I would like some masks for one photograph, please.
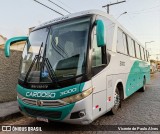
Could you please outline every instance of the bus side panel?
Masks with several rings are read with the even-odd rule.
[[[106,90],[93,94],[93,118],[97,118],[98,117],[104,113],[106,112]]]
[[[105,112],[106,114],[106,102],[107,104],[106,97],[107,99],[106,90],[106,69],[103,70],[92,78],[92,84],[94,89],[93,92],[93,107],[92,105],[93,111],[93,119],[95,119],[104,114]]]
[[[110,95],[108,94],[113,94],[112,97],[111,95],[112,99],[114,94],[115,90],[115,89],[118,83],[121,82],[123,86],[123,92],[124,98],[128,97],[126,95],[126,85],[128,76],[131,68],[135,60],[130,58],[129,56],[122,54],[110,51],[111,52],[109,52],[111,56],[111,60],[109,64],[106,69],[107,77],[107,94]],[[112,107],[112,102],[109,102],[109,106],[107,102],[107,104],[108,108]],[[111,85],[109,81],[112,81],[112,87],[108,85]],[[112,92],[112,93],[109,92],[113,91]],[[107,97],[111,97],[109,96],[107,96]],[[107,76],[111,76],[109,77]],[[111,77],[112,76],[112,79]]]
[[[148,77],[150,77],[149,72],[149,67],[148,63],[145,63],[147,62],[137,60],[137,61],[134,62],[128,75],[126,86],[126,88],[125,92],[127,97],[134,93],[135,92],[143,86],[143,83],[145,77],[147,82],[148,82],[150,78]]]
[[[111,76],[107,76],[106,80],[107,78],[107,94],[106,92],[107,99],[106,97],[107,101],[107,111],[108,111],[113,107],[114,103],[112,100],[113,96],[113,92],[114,88],[113,90],[114,86],[113,79],[113,75],[109,75]]]
[[[114,97],[116,88],[118,84],[118,83],[122,83],[123,88],[126,88],[125,87],[126,81],[127,75],[128,74],[117,74],[113,75],[107,76],[107,111],[109,111],[114,105]],[[123,89],[123,94],[124,92],[124,90],[126,89]]]

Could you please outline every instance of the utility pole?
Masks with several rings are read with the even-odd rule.
[[[109,7],[113,5],[119,4],[127,1],[119,1],[121,2],[112,3],[102,6],[102,8],[108,7],[107,8],[107,12],[109,15]]]

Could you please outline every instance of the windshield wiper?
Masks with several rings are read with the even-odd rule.
[[[58,88],[59,87],[60,87],[58,83],[59,80],[58,79],[55,72],[52,67],[52,65],[51,65],[49,60],[48,59],[48,58],[43,59],[46,61],[43,63],[46,63],[46,67],[49,72],[50,77],[54,83],[55,81]]]
[[[41,73],[45,73],[44,70],[46,64],[46,67],[49,73],[50,79],[51,77],[52,82],[56,82],[57,87],[60,87],[58,83],[58,79],[55,73],[55,71],[54,71],[50,62],[48,59],[49,58],[44,57],[46,56],[46,47],[44,51],[44,56],[42,57],[42,61],[40,71],[40,82],[42,78],[42,76],[43,74]]]
[[[42,73],[43,71],[44,73],[44,68],[46,64],[46,67],[49,73],[50,79],[51,77],[52,82],[55,82],[58,88],[59,87],[60,87],[58,83],[58,79],[55,73],[55,72],[52,67],[49,60],[47,59],[49,58],[45,58],[41,56],[43,44],[43,41],[40,47],[38,55],[35,55],[35,56],[27,73],[25,78],[24,83],[26,83],[29,75],[35,63],[36,63],[36,69],[39,68],[40,70],[40,81],[41,83]],[[41,59],[42,57],[42,62],[43,63],[39,64]],[[40,69],[39,67],[40,64]]]
[[[42,41],[39,52],[37,56],[37,61],[36,68],[39,68],[39,65],[41,57],[42,50],[43,44],[43,43]]]
[[[35,55],[34,60],[33,60],[29,69],[24,80],[24,82],[25,84],[31,71],[37,59],[36,69],[38,65],[37,66],[38,62],[39,60],[40,62],[41,55],[40,57],[41,52],[41,49],[43,45],[43,42],[42,42],[40,47],[38,55]]]

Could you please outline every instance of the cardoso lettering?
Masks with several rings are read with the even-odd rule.
[[[70,89],[63,92],[60,92],[60,96],[64,96],[63,95],[72,93],[77,91],[77,88],[72,88],[74,89]]]
[[[26,95],[28,97],[37,97],[50,98],[55,98],[56,93],[55,95],[55,93],[41,92],[27,92]]]

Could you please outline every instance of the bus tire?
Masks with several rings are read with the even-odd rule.
[[[145,76],[143,81],[143,85],[142,89],[141,87],[139,91],[141,92],[145,92],[146,86],[146,81]]]
[[[111,109],[109,113],[112,115],[115,115],[120,107],[121,107],[121,97],[120,92],[117,86],[116,88],[114,98],[114,105],[112,109]]]

